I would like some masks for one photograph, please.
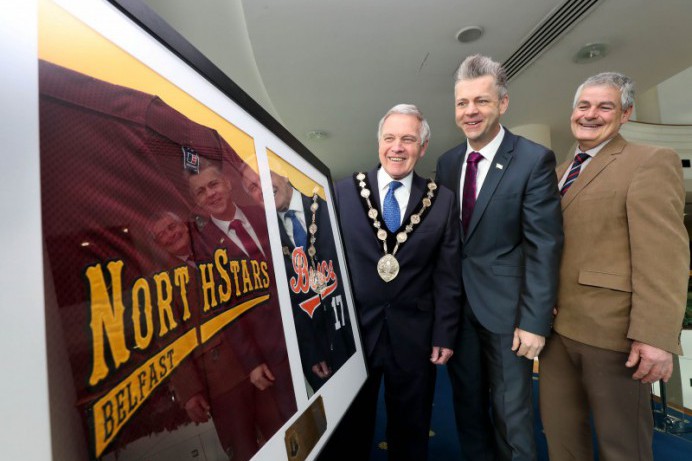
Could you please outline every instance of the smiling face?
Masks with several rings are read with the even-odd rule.
[[[412,172],[418,160],[423,157],[427,148],[427,142],[421,145],[420,131],[421,123],[416,116],[395,113],[388,116],[383,123],[379,143],[379,159],[382,166],[389,176],[397,180],[405,177]]]
[[[571,115],[571,130],[581,150],[585,151],[593,148],[616,135],[622,125],[628,121],[632,111],[632,106],[623,112],[622,108],[620,91],[615,87],[608,85],[596,85],[583,88]]]
[[[164,214],[161,218],[157,219],[151,226],[151,232],[154,242],[169,254],[177,256],[187,256],[191,254],[190,238],[185,224],[180,219],[175,219],[172,215]]]
[[[457,126],[463,131],[471,147],[477,151],[487,145],[498,133],[500,129],[499,117],[507,110],[509,98],[506,94],[503,98],[499,97],[498,90],[493,76],[487,75],[477,78],[458,81],[455,85],[455,117]]]
[[[189,189],[192,197],[197,205],[210,215],[218,219],[229,221],[235,216],[235,206],[232,200],[231,195],[232,187],[229,180],[215,167],[209,167],[200,171],[199,174],[189,176]]]

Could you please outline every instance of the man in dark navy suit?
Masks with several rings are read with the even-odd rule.
[[[371,450],[378,392],[383,377],[387,412],[387,437],[389,460],[426,460],[435,376],[435,365],[446,363],[453,353],[461,307],[459,228],[453,194],[448,190],[422,178],[413,171],[416,163],[425,153],[428,144],[429,126],[418,109],[413,105],[401,104],[392,108],[381,120],[378,132],[380,165],[366,173],[358,173],[337,183],[336,196],[361,332],[368,364],[369,377],[344,418],[322,459],[368,460]]]
[[[555,156],[549,149],[513,134],[501,126],[500,117],[508,108],[507,77],[500,64],[484,56],[476,55],[467,58],[457,71],[455,87],[455,121],[468,140],[444,154],[437,164],[437,180],[457,194],[455,211],[462,224],[463,249],[461,258],[464,294],[462,321],[456,349],[459,353],[448,364],[453,390],[456,418],[463,459],[471,461],[494,460],[536,460],[532,406],[532,367],[549,334],[556,297],[557,275],[563,241],[560,200],[555,173]]]

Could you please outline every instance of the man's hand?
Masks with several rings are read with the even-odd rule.
[[[641,380],[642,383],[652,383],[662,379],[664,382],[668,382],[673,370],[673,362],[671,353],[661,349],[637,341],[633,341],[628,359],[626,363],[627,367],[631,368],[639,364],[632,378],[636,380]]]
[[[448,360],[453,356],[453,350],[446,348],[437,346],[433,346],[431,355],[430,359],[432,363],[438,365],[442,365],[446,364]]]
[[[184,408],[186,411],[189,418],[194,422],[199,423],[203,423],[209,421],[209,413],[210,407],[208,403],[202,394],[197,394],[192,397],[184,404]]]
[[[264,390],[273,385],[275,378],[268,366],[264,362],[250,372],[249,377],[252,384],[260,390]]]
[[[331,375],[332,371],[328,366],[325,361],[320,361],[311,367],[313,373],[320,378],[325,379]]]
[[[530,360],[538,357],[545,344],[545,337],[543,336],[528,332],[519,328],[515,328],[512,348],[511,350],[516,352],[517,357],[525,357]]]

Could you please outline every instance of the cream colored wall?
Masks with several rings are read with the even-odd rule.
[[[519,135],[550,148],[552,146],[550,129],[549,126],[541,124],[527,124],[511,127],[510,129],[514,134]]]

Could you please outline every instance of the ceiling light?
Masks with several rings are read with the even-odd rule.
[[[312,130],[307,133],[307,139],[313,141],[326,139],[329,135],[326,131],[320,130]]]
[[[475,41],[479,39],[483,34],[483,28],[479,26],[469,26],[463,28],[457,32],[456,37],[457,40],[462,43],[470,43]]]
[[[591,43],[585,45],[574,55],[573,60],[576,63],[585,63],[595,61],[604,57],[608,54],[608,48],[606,44],[602,43]]]

